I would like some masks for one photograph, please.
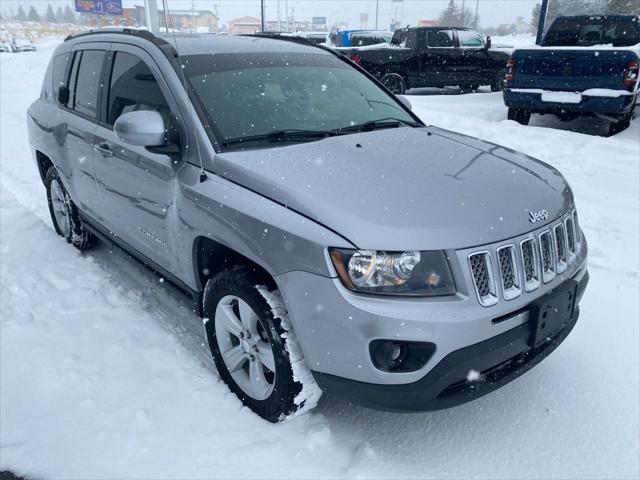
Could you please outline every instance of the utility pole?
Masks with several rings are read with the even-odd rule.
[[[266,31],[265,24],[265,0],[261,0],[261,31],[264,32]]]
[[[536,39],[536,45],[539,45],[541,43],[544,30],[545,23],[548,9],[548,0],[542,0],[540,15]]]
[[[465,27],[466,27],[465,10],[465,0],[462,0],[462,7],[461,11],[460,18],[462,25],[460,26]]]
[[[288,0],[285,0],[285,27],[287,32],[289,32],[290,31],[289,26],[289,15],[288,4]]]
[[[478,28],[478,20],[479,2],[481,0],[476,0],[476,5],[473,23],[473,28],[476,29]]]
[[[145,0],[145,18],[148,28],[152,33],[157,34],[159,33],[159,24],[158,11],[157,0]],[[168,30],[168,25],[166,27]],[[169,15],[169,12],[166,13]]]
[[[376,0],[375,20],[375,30],[378,30],[378,23],[379,5],[379,0]]]
[[[194,33],[192,32],[197,31],[195,21],[195,1],[193,0],[191,0],[191,33]]]
[[[280,0],[277,0],[277,12],[278,30],[279,32],[282,31],[281,19]]]

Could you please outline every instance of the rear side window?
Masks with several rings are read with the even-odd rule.
[[[66,81],[65,75],[67,67],[68,62],[71,56],[70,52],[55,57],[52,64],[51,91],[51,95],[54,100],[57,99],[58,91],[60,87],[65,85]]]
[[[144,61],[134,55],[124,52],[117,52],[114,59],[110,83],[107,116],[107,123],[113,125],[119,116],[132,111],[143,110],[155,110],[162,114],[166,122],[170,114],[170,108],[153,74]]]
[[[102,72],[105,54],[105,51],[95,50],[85,50],[82,54],[79,67],[77,73],[74,110],[93,119],[97,119],[98,115],[98,102]]]
[[[473,31],[467,30],[457,30],[460,47],[473,48],[479,48],[484,46],[484,42],[482,37],[477,33]]]
[[[427,30],[427,45],[432,48],[446,48],[455,47],[455,39],[453,30],[442,29],[444,30]]]

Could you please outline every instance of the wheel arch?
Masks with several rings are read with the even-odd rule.
[[[257,281],[261,282],[270,288],[274,288],[277,286],[273,275],[264,267],[251,259],[231,248],[211,238],[204,236],[199,236],[194,240],[193,247],[193,259],[194,273],[198,290],[202,292],[208,279],[220,272],[227,269],[238,266],[245,266],[250,268]]]
[[[46,155],[42,152],[37,149],[35,153],[37,164],[38,169],[43,185],[46,181],[46,174],[49,168],[54,167],[52,160]]]

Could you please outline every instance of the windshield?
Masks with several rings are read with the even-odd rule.
[[[183,57],[185,74],[200,104],[209,124],[213,126],[224,143],[229,140],[264,135],[288,130],[305,131],[334,131],[381,120],[396,119],[401,122],[416,123],[415,119],[402,108],[394,98],[354,68],[332,55],[324,53],[271,53],[245,54],[231,53],[227,54],[206,54]]]
[[[640,26],[637,20],[630,18],[626,19],[601,17],[568,17],[556,19],[546,34],[542,46],[589,46],[605,44],[611,44],[615,46],[630,46],[640,43]]]

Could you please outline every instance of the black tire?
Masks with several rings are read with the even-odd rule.
[[[70,198],[54,166],[47,170],[45,181],[49,210],[56,233],[64,238],[81,252],[94,246],[98,241],[97,237],[90,232],[85,226],[80,218],[78,210],[76,206]],[[54,200],[52,196],[52,187],[55,191],[56,186],[63,196],[66,210],[64,214],[69,226],[61,225],[55,213]]]
[[[511,106],[508,110],[508,119],[513,120],[523,125],[528,125],[531,115],[531,111],[527,109],[519,108],[511,108]]]
[[[492,92],[496,92],[503,91],[505,87],[506,89],[505,71],[501,69],[496,75],[490,86]]]
[[[622,132],[627,129],[630,125],[632,118],[633,114],[630,113],[620,118],[617,122],[610,122],[608,136],[612,136]]]
[[[381,83],[395,95],[403,95],[406,91],[406,84],[404,78],[400,74],[394,73],[387,73],[380,79]]]
[[[275,319],[272,311],[262,294],[255,287],[266,282],[253,274],[251,269],[244,267],[235,267],[220,273],[207,281],[203,296],[204,317],[208,319],[204,325],[210,349],[220,377],[244,404],[259,416],[273,423],[279,422],[296,411],[298,407],[293,401],[301,390],[302,385],[294,380],[289,355],[282,336],[284,332],[279,319]],[[218,304],[230,295],[238,298],[245,302],[257,316],[261,331],[265,336],[264,341],[268,340],[275,362],[275,376],[273,380],[273,390],[267,398],[259,400],[246,393],[233,378],[222,357],[217,335],[215,317]]]
[[[460,85],[459,87],[461,91],[461,93],[471,93],[476,92],[479,88],[480,84],[467,84],[465,85]]]

